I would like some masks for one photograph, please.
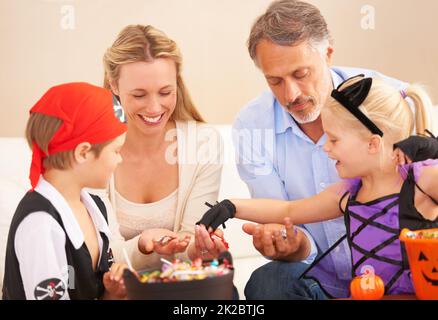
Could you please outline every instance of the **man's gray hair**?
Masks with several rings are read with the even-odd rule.
[[[256,48],[261,39],[266,39],[278,45],[287,46],[293,46],[307,40],[312,47],[322,53],[327,47],[331,41],[330,33],[325,20],[318,8],[308,3],[295,0],[280,0],[274,2],[268,7],[267,11],[256,20],[252,27],[248,41],[248,48],[251,58],[256,62]]]

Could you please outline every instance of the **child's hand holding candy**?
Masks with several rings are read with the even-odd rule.
[[[125,285],[124,286],[123,273],[124,269],[128,268],[127,264],[118,263],[114,263],[111,267],[109,271],[104,274],[103,279],[103,283],[105,288],[105,292],[103,298],[107,300],[125,299],[127,295]]]

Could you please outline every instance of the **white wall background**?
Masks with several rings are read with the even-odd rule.
[[[254,66],[247,53],[245,45],[252,22],[265,10],[271,0],[33,0],[0,0],[0,136],[22,136],[27,116],[27,111],[50,86],[63,82],[86,81],[101,85],[103,75],[102,56],[105,49],[111,45],[119,31],[129,23],[151,24],[163,30],[179,44],[185,59],[184,76],[191,93],[201,112],[210,123],[231,123],[239,109],[266,87],[263,77]],[[436,40],[438,1],[430,0],[309,0],[319,7],[327,20],[335,40],[335,64],[368,67],[410,82],[419,82],[425,84],[437,104],[438,98],[438,44]],[[374,29],[364,29],[361,24],[364,16],[360,11],[369,7],[374,10]]]

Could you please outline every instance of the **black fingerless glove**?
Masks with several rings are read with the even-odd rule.
[[[210,207],[210,208],[196,224],[203,224],[207,229],[207,231],[210,226],[215,231],[221,223],[225,229],[225,221],[234,217],[236,212],[236,208],[231,201],[226,199],[215,205],[214,206],[206,202],[205,204]]]
[[[398,148],[407,156],[414,162],[424,161],[428,159],[438,159],[438,138],[434,137],[430,132],[426,130],[426,132],[432,137],[422,136],[411,136],[408,138],[395,144],[394,145],[394,149]]]

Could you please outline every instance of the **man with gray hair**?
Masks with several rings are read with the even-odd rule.
[[[408,85],[370,70],[331,66],[334,51],[330,34],[324,18],[316,7],[305,2],[293,0],[280,0],[272,3],[264,14],[259,17],[252,27],[248,43],[249,53],[255,64],[262,72],[271,90],[263,93],[240,111],[233,126],[233,135],[236,151],[238,155],[237,164],[240,176],[245,181],[253,198],[268,198],[288,200],[296,200],[315,195],[339,180],[334,161],[330,160],[322,148],[326,138],[323,131],[320,113],[333,89],[346,79],[359,74],[369,77],[380,77],[401,91]],[[346,233],[343,218],[329,221],[295,227],[295,232],[291,232],[293,222],[285,221],[285,225],[264,225],[244,224],[244,231],[253,236],[253,243],[257,250],[267,258],[274,260],[254,271],[245,289],[246,299],[323,299],[330,298],[314,280],[299,278],[316,258],[324,253]],[[333,287],[337,297],[349,297],[348,284],[351,279],[351,260],[348,245],[344,243],[319,265],[325,276],[324,285]]]

